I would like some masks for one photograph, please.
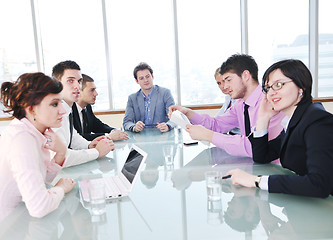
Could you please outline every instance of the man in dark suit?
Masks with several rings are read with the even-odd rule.
[[[114,141],[121,140],[127,140],[128,136],[125,132],[116,129],[104,123],[94,115],[91,105],[95,104],[96,98],[98,94],[96,90],[96,86],[93,79],[87,75],[82,74],[82,87],[80,91],[80,97],[76,104],[75,102],[72,107],[73,118],[74,126],[77,131],[81,135],[86,139],[90,141],[96,138],[96,137],[108,134],[110,138]]]

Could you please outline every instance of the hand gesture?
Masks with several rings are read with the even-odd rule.
[[[197,140],[201,140],[205,141],[212,142],[213,132],[214,134],[214,132],[206,128],[201,125],[188,125],[190,124],[186,125],[186,130],[190,135],[192,139]]]
[[[123,140],[127,140],[129,139],[128,134],[123,131],[119,130],[114,130],[109,134],[109,138],[114,141]]]
[[[142,121],[138,121],[135,126],[134,129],[135,132],[139,132],[143,130],[145,125]]]
[[[159,123],[157,121],[157,125],[156,128],[158,128],[161,132],[165,132],[169,131],[169,127],[165,122]]]
[[[56,183],[55,187],[56,186],[63,188],[63,189],[65,193],[65,194],[69,192],[73,189],[76,184],[76,183],[73,179],[69,178],[62,178]]]

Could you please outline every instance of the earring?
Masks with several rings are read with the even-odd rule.
[[[35,115],[33,113],[33,120],[36,121]]]
[[[299,97],[302,97],[303,93],[301,91],[299,94]]]

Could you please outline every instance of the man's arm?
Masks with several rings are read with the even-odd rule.
[[[131,98],[129,95],[127,105],[126,107],[125,114],[124,118],[123,123],[124,130],[131,131],[132,131],[135,126],[135,116],[133,102]]]
[[[166,118],[168,118],[169,108],[171,106],[175,105],[175,103],[172,94],[171,96],[171,91],[168,89],[167,89],[164,95],[164,99],[165,107],[164,105]],[[169,130],[170,130],[176,126],[176,124],[172,122],[170,120],[165,123],[169,126]]]

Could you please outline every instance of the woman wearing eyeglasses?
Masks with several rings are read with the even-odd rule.
[[[311,94],[312,86],[312,79],[311,74],[307,67],[300,61],[291,59],[277,62],[267,69],[263,77],[263,90],[266,94],[262,101],[258,114],[258,118],[255,131],[250,139],[252,145],[253,157],[254,162],[259,163],[268,163],[279,157],[282,166],[296,173],[292,175],[283,175],[255,176],[247,173],[239,169],[229,171],[226,175],[231,175],[231,180],[233,184],[237,184],[249,187],[256,187],[267,190],[271,193],[282,193],[325,198],[333,194],[333,115],[325,111],[321,103],[312,103],[312,98]],[[284,112],[286,116],[281,123],[284,128],[278,137],[268,142],[267,131],[269,124],[269,120],[280,112]]]

